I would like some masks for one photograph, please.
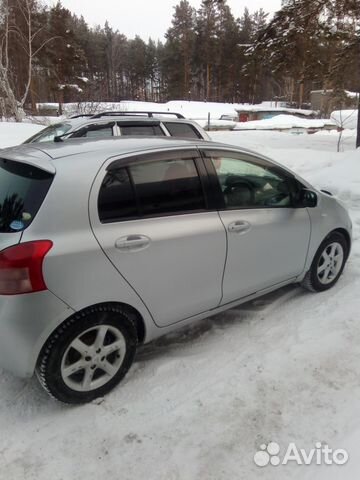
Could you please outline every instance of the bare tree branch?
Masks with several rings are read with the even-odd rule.
[[[43,43],[32,55],[33,58],[37,56],[44,47],[49,43],[56,39],[63,38],[59,36],[54,36],[44,41]]]

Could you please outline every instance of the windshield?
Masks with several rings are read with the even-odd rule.
[[[0,159],[0,233],[16,232],[24,230],[33,220],[43,201],[54,176],[33,166],[11,161],[4,159]]]
[[[55,124],[45,128],[35,135],[30,138],[23,143],[28,144],[26,143],[46,142],[53,141],[56,136],[60,136],[66,133],[72,128],[71,124],[67,123],[58,123],[60,124]]]

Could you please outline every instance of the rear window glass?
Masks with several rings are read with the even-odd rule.
[[[44,199],[52,181],[53,175],[32,166],[3,159],[0,159],[0,232],[7,233],[24,230],[32,221],[37,213]]]
[[[72,128],[71,124],[63,123],[59,123],[61,124],[56,124],[46,128],[42,130],[37,134],[25,141],[24,143],[28,143],[43,142],[53,141],[56,136],[61,136],[68,132]]]
[[[121,135],[128,136],[137,136],[141,135],[146,136],[165,136],[165,134],[159,125],[133,125],[129,126],[127,125],[123,126],[119,124],[121,131]]]
[[[84,138],[82,137],[91,138],[108,138],[113,136],[113,127],[115,126],[115,122],[111,122],[106,124],[95,124],[86,126],[82,128],[70,135],[70,138]]]
[[[168,122],[164,122],[165,125],[171,135],[172,136],[176,137],[189,138],[202,138],[199,132],[191,125],[184,123]]]

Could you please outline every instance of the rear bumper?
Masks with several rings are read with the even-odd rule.
[[[73,310],[49,291],[42,292],[24,295],[12,296],[0,296],[0,367],[20,377],[29,377],[33,375],[38,357],[42,347],[47,339],[54,329],[73,313]]]

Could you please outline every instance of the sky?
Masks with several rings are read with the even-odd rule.
[[[170,26],[174,10],[174,6],[178,4],[180,0],[67,0],[62,0],[62,4],[71,11],[79,15],[83,15],[90,26],[99,25],[103,25],[107,19],[111,26],[130,38],[138,35],[147,41],[149,37],[162,40],[166,31]],[[245,7],[248,6],[250,12],[263,8],[266,12],[273,13],[281,7],[281,0],[228,0],[228,3],[235,17],[241,16]],[[196,8],[200,7],[201,0],[190,0],[191,5]],[[55,3],[55,0],[50,1],[49,3]]]

